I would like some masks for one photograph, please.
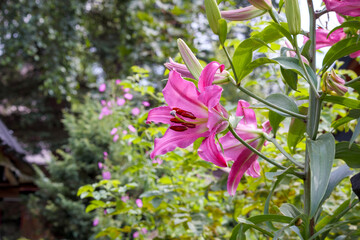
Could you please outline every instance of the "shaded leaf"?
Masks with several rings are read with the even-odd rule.
[[[266,100],[278,106],[288,110],[292,112],[299,113],[298,107],[297,106],[293,99],[283,94],[277,93],[275,94],[273,94],[267,97]],[[283,116],[288,117],[289,117],[289,115],[275,109],[273,109],[270,107],[268,107],[268,108],[277,113]]]
[[[335,158],[344,160],[349,167],[354,168],[360,168],[360,146],[357,144],[352,144],[352,145],[349,149],[349,142],[340,142],[336,144],[336,151]]]

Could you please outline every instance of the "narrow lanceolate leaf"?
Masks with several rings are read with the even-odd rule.
[[[266,100],[278,106],[288,110],[295,113],[299,113],[299,111],[297,106],[295,102],[289,97],[285,95],[277,93],[278,94],[273,94],[267,97]],[[283,116],[288,117],[289,117],[289,115],[275,109],[273,109],[270,107],[268,107],[268,108],[277,113]]]
[[[323,60],[323,72],[325,72],[336,60],[340,58],[348,55],[352,53],[360,50],[360,42],[358,38],[359,37],[350,37],[352,38],[347,38],[340,41],[334,44],[329,50],[326,54]]]
[[[351,99],[345,97],[337,96],[326,96],[324,99],[324,101],[333,103],[345,106],[351,108],[360,108],[360,102],[359,100]]]
[[[360,109],[353,109],[351,110],[350,110],[348,115],[333,122],[332,121],[331,127],[333,127],[335,129],[344,124],[355,119],[356,119],[360,118]]]
[[[336,144],[336,153],[335,158],[344,160],[349,167],[354,168],[360,168],[360,146],[357,144],[352,144],[350,148],[349,147],[349,142],[340,142]]]
[[[355,128],[349,144],[349,147],[351,147],[354,142],[359,135],[360,133],[360,118],[357,119],[357,124]]]
[[[311,201],[310,216],[313,217],[317,211],[320,204],[325,194],[328,185],[333,162],[335,155],[335,139],[331,133],[327,133],[322,135],[315,141],[311,140],[308,141],[308,151],[310,158],[311,180]]]

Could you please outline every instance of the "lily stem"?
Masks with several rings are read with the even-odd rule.
[[[304,165],[296,161],[290,154],[286,152],[284,148],[278,143],[276,139],[272,138],[266,134],[263,134],[264,136],[268,141],[273,143],[280,152],[290,161],[299,168],[304,169]]]
[[[347,86],[360,80],[360,77],[358,77],[356,78],[351,80],[345,83],[344,85]]]
[[[230,124],[228,128],[229,130],[235,138],[251,151],[256,154],[263,159],[268,162],[283,170],[287,168],[283,166],[274,161],[266,156],[255,148],[253,147],[244,140],[238,135]],[[293,174],[301,179],[304,179],[304,173],[300,172],[294,172]]]

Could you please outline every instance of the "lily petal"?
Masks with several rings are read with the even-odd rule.
[[[261,169],[259,164],[257,160],[256,159],[246,172],[249,175],[254,178],[256,178],[260,177],[260,169]]]
[[[238,106],[236,112],[236,116],[243,116],[243,117],[239,123],[240,124],[253,125],[256,129],[257,125],[256,116],[254,110],[249,108],[250,104],[247,102],[243,100],[239,100],[238,102]]]
[[[171,123],[170,119],[174,117],[170,115],[170,113],[172,110],[170,107],[166,106],[161,106],[150,110],[148,114],[148,117],[146,123],[148,124],[151,122],[160,123],[171,124]]]
[[[156,138],[154,142],[154,149],[150,155],[152,159],[158,155],[162,155],[168,152],[172,151],[176,149],[176,147],[185,148],[192,144],[195,140],[201,137],[209,137],[209,131],[207,131],[207,127],[204,124],[196,126],[196,128],[189,128],[185,131],[181,132],[175,131],[169,128],[167,130],[162,138]]]
[[[214,80],[215,74],[219,68],[221,73],[224,70],[225,66],[214,61],[212,62],[211,62],[203,69],[199,78],[198,87],[201,92],[205,90],[205,88],[212,85],[212,83]]]
[[[250,149],[245,148],[239,158],[235,160],[235,161],[231,168],[228,179],[227,186],[228,193],[231,195],[235,195],[236,190],[244,173],[247,171],[258,157],[258,156],[249,150]]]
[[[216,129],[210,133],[209,137],[205,138],[198,150],[198,153],[201,158],[206,161],[211,162],[220,167],[227,167],[227,164],[223,156],[219,150],[215,142]]]
[[[175,71],[171,71],[169,75],[169,79],[165,87],[162,91],[166,102],[170,108],[174,108],[174,107],[182,109],[188,111],[192,112],[193,114],[196,113],[196,117],[202,117],[207,118],[207,110],[206,106],[199,101],[198,98],[200,94],[195,85],[191,82],[184,80],[179,73]]]

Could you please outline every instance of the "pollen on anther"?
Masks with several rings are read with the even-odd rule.
[[[170,126],[170,130],[171,129],[175,131],[181,132],[187,130],[187,127],[185,126]]]

